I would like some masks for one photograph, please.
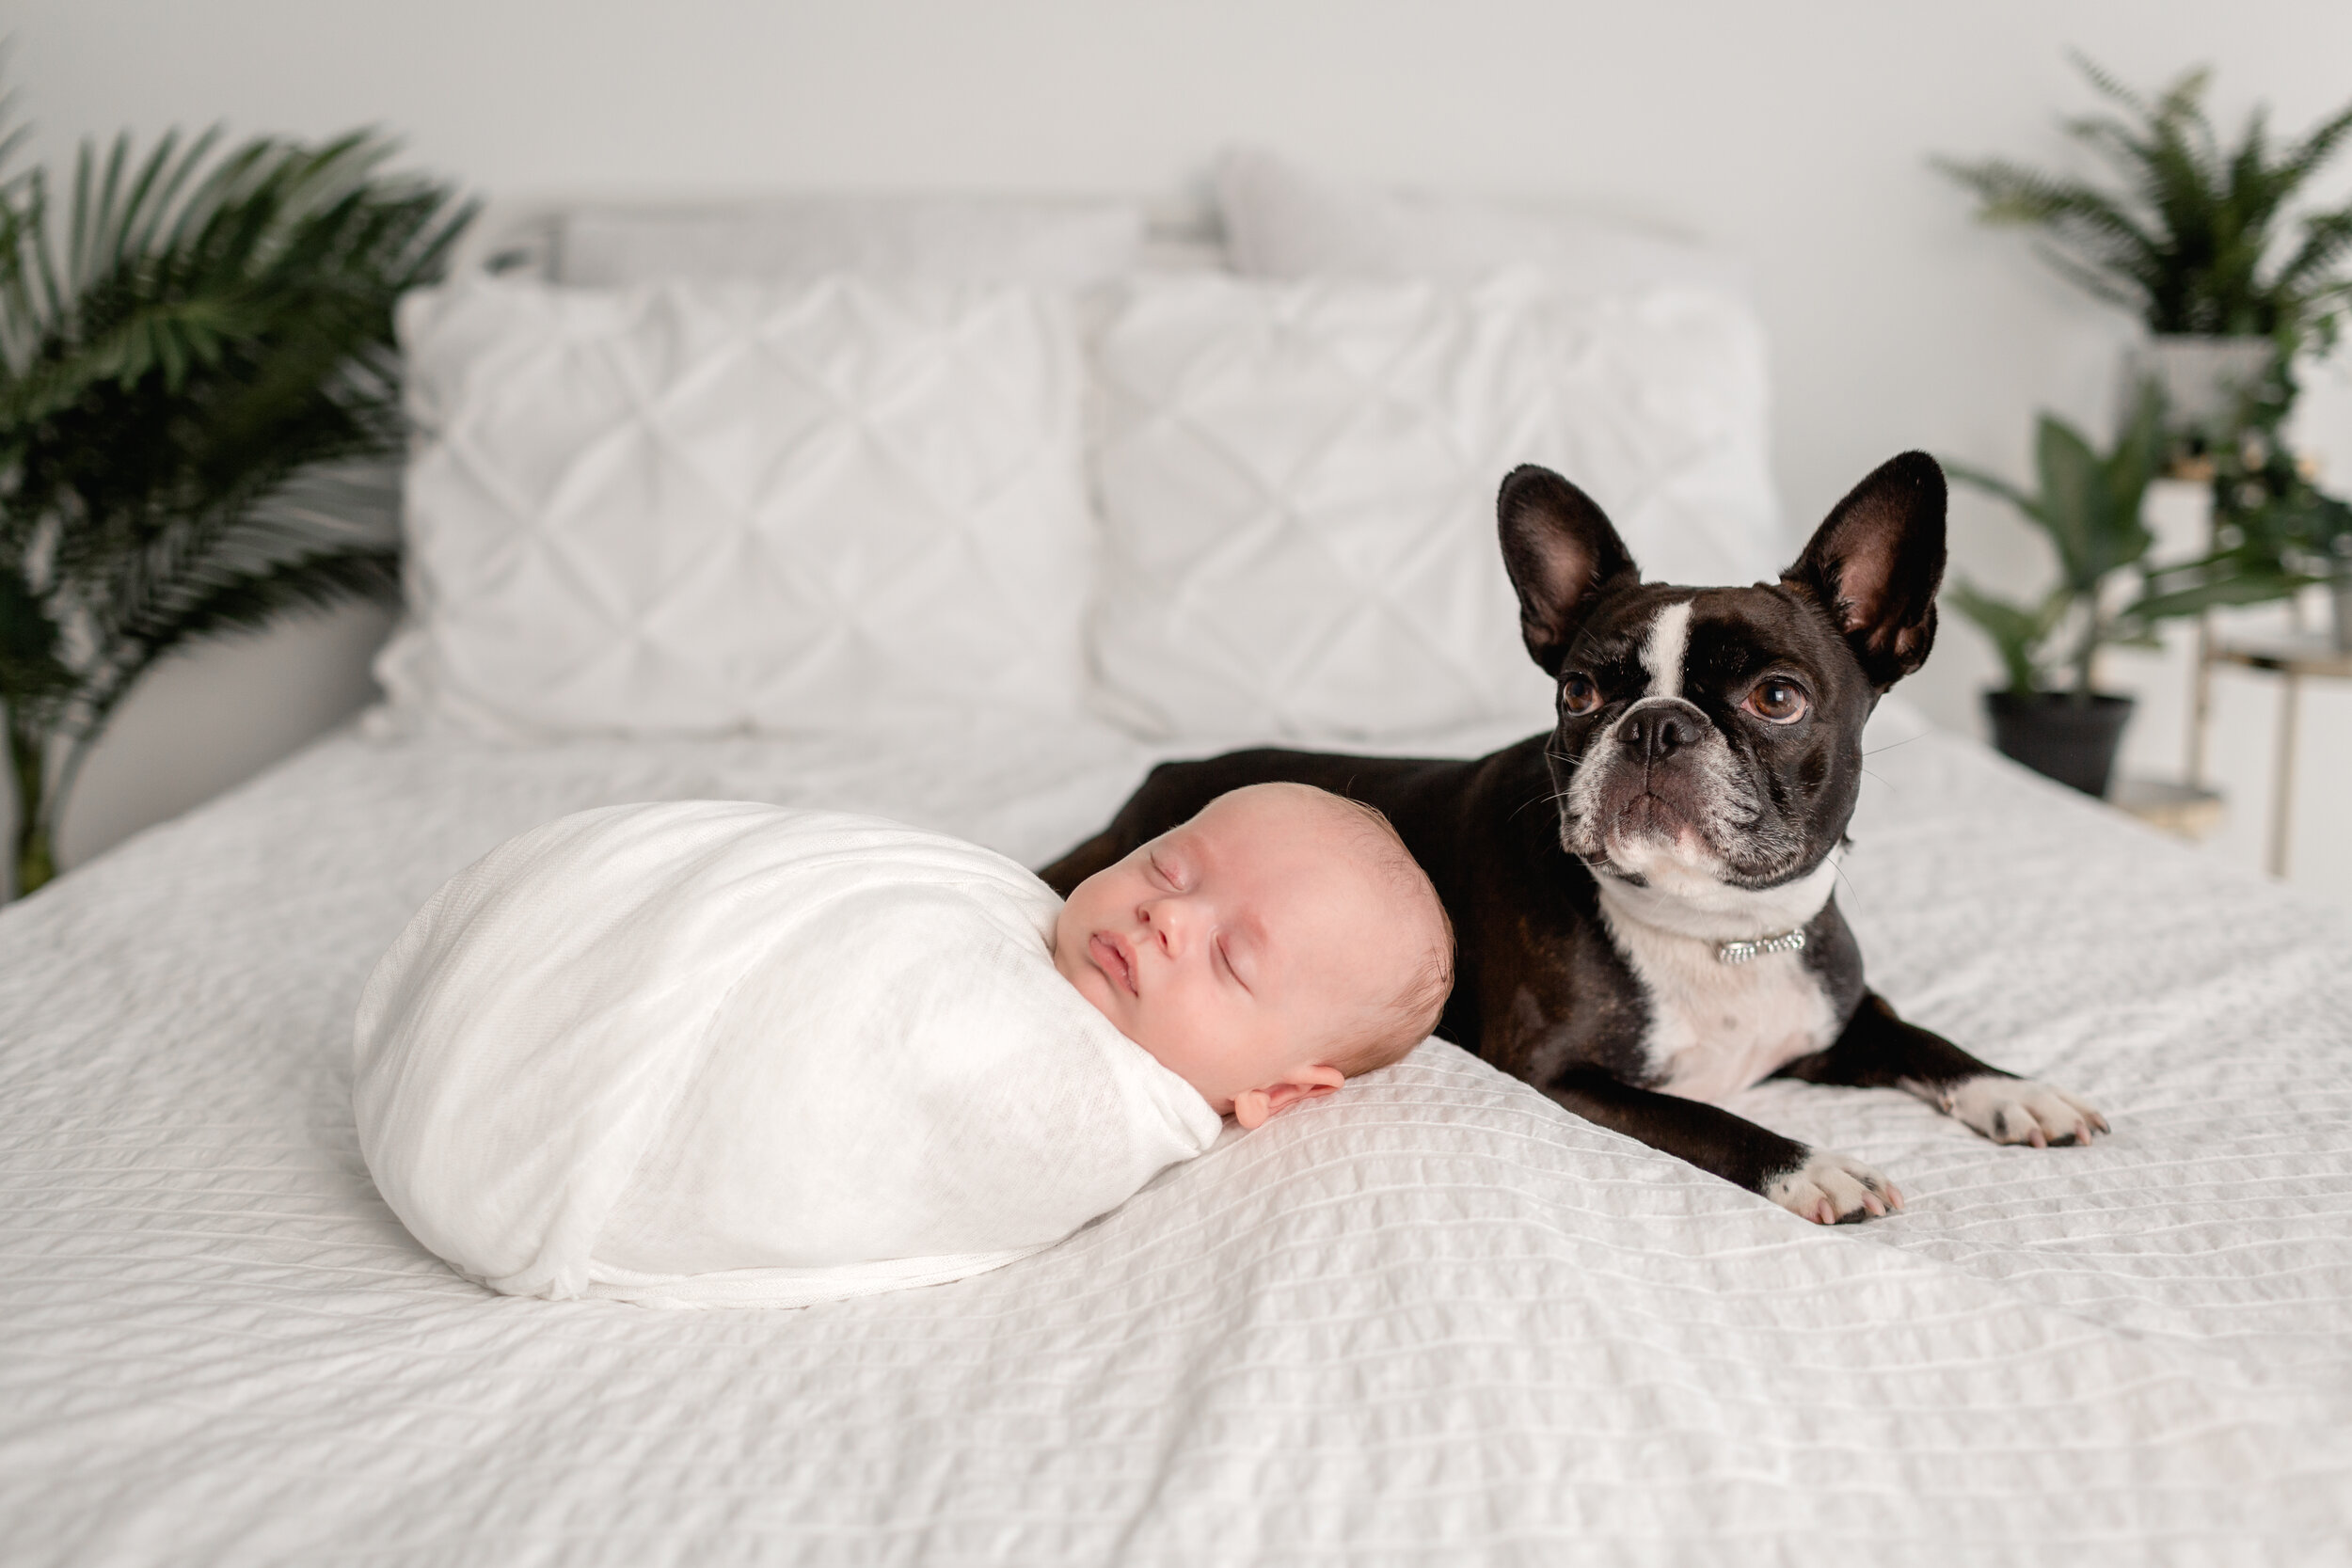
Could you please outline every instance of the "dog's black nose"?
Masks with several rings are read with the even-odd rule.
[[[1637,708],[1624,719],[1615,731],[1617,741],[1648,761],[1657,761],[1695,741],[1696,725],[1689,713],[1680,707],[1663,706]]]

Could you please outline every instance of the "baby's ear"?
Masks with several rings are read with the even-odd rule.
[[[1292,1104],[1333,1093],[1344,1084],[1344,1075],[1338,1069],[1320,1064],[1294,1069],[1271,1085],[1244,1091],[1235,1097],[1233,1114],[1241,1128],[1251,1131]]]

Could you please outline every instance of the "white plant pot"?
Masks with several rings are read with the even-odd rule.
[[[2352,654],[2352,564],[2340,564],[2333,575],[2330,584],[2333,616],[2333,635],[2335,647],[2339,652]]]
[[[2215,441],[2229,436],[2243,401],[2256,388],[2276,349],[2270,338],[2189,335],[2156,335],[2134,346],[2127,363],[2129,399],[2136,401],[2138,385],[2153,380],[2165,393],[2167,427],[2175,431],[2199,433]]]

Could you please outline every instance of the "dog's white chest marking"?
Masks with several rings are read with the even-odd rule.
[[[1604,883],[1600,909],[1616,947],[1645,989],[1650,1014],[1645,1046],[1660,1090],[1687,1098],[1716,1102],[1761,1080],[1790,1061],[1831,1045],[1840,1027],[1820,977],[1796,951],[1765,955],[1741,964],[1724,963],[1717,955],[1721,941],[1764,933],[1756,916],[1784,929],[1805,924],[1826,901],[1835,870],[1827,862],[1815,875],[1772,894],[1748,895],[1761,906],[1742,924],[1726,911],[1700,911],[1656,892]]]

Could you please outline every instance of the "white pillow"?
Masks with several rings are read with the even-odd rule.
[[[950,281],[996,281],[1074,287],[1105,281],[1134,270],[1141,251],[1146,223],[1139,204],[1124,200],[844,194],[805,196],[735,207],[699,210],[644,208],[584,209],[564,214],[558,225],[553,276],[573,285],[615,286],[674,278],[806,277],[839,272]]]
[[[397,711],[491,737],[857,727],[977,705],[1067,716],[1080,704],[1082,606],[1092,568],[1082,450],[1082,367],[1068,308],[1059,296],[1022,287],[833,279],[786,284],[662,285],[607,292],[473,277],[404,300],[398,318],[416,433],[405,490],[409,620],[377,665]]]
[[[1493,498],[1505,472],[1525,461],[1560,469],[1606,508],[1648,578],[1673,581],[1756,581],[1783,565],[1766,458],[1766,391],[1761,336],[1751,315],[1720,293],[1681,290],[1582,301],[1521,274],[1473,287],[1342,280],[1279,285],[1216,277],[1136,279],[1102,335],[1097,364],[1107,400],[1097,482],[1105,529],[1104,577],[1089,633],[1101,704],[1113,718],[1151,736],[1382,739],[1490,720],[1549,721],[1551,689],[1525,655],[1496,536]]]
[[[1224,155],[1216,172],[1216,198],[1233,267],[1244,275],[1289,279],[1323,276],[1472,282],[1517,265],[1539,265],[1555,285],[1567,292],[1602,296],[1672,286],[1720,290],[1744,301],[1747,295],[1746,271],[1734,258],[1694,244],[1576,213],[1470,197],[1387,192],[1329,179],[1271,152],[1244,149]]]

